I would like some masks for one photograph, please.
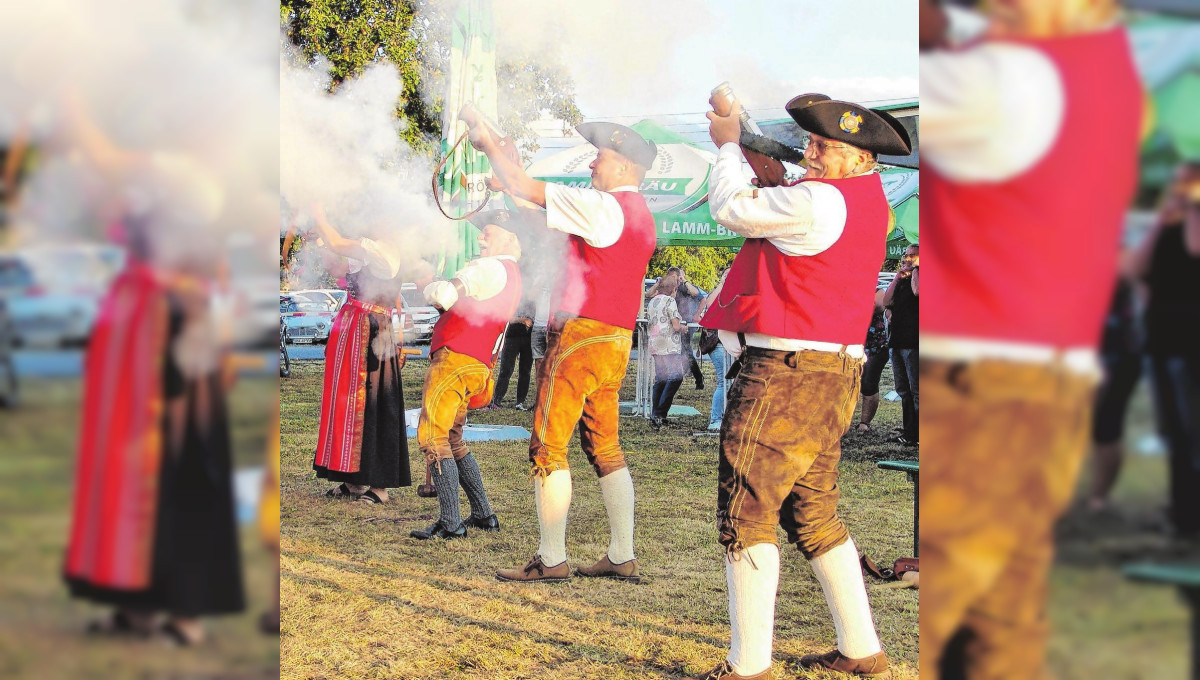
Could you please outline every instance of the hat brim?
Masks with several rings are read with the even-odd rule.
[[[854,103],[830,99],[821,95],[801,95],[788,102],[786,109],[796,123],[804,130],[879,154],[905,156],[912,152],[911,141],[907,132],[899,121],[887,112],[866,108]]]
[[[650,168],[657,156],[657,145],[652,141],[646,140],[634,130],[625,126],[603,122],[591,122],[578,125],[575,130],[587,141],[599,149],[609,149],[645,168]]]

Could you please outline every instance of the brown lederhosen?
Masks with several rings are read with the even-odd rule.
[[[855,409],[863,361],[841,352],[805,351],[787,352],[746,347],[741,368],[730,389],[722,431],[717,514],[721,544],[734,554],[759,543],[779,544],[775,527],[782,526],[788,537],[810,560],[845,542],[850,535],[837,513],[840,439],[848,428]]]
[[[920,368],[925,395],[922,423],[920,553],[929,578],[922,584],[920,628],[920,677],[969,677],[975,680],[1010,678],[1043,678],[1047,627],[1045,611],[1048,573],[1053,555],[1053,526],[1070,499],[1089,440],[1089,425],[1095,379],[1054,365],[988,361],[961,363],[923,359]]]
[[[454,352],[444,346],[431,355],[429,368],[425,377],[423,400],[417,431],[418,443],[427,463],[453,458],[458,461],[470,452],[462,437],[462,430],[466,420],[468,399],[484,390],[491,371],[478,359]]]
[[[632,331],[587,318],[572,318],[548,327],[546,352],[537,371],[537,396],[529,454],[534,474],[545,475],[556,470],[568,470],[567,445],[578,423],[581,447],[599,477],[627,467],[618,437],[619,390],[625,376],[632,342]]]

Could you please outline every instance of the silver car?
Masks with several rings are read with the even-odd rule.
[[[288,329],[288,339],[294,344],[307,344],[322,343],[327,341],[337,310],[335,303],[322,297],[297,292],[295,293],[281,294],[279,300],[281,317]]]

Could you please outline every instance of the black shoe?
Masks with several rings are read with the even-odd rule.
[[[705,385],[703,381],[699,381],[697,382],[696,383],[696,390],[701,391],[705,390]]]
[[[653,429],[658,430],[662,428],[664,424],[664,420],[655,416],[650,419],[650,424]]]
[[[410,537],[422,540],[428,540],[434,538],[439,538],[448,540],[468,537],[465,523],[460,525],[455,531],[447,531],[441,524],[440,520],[424,530],[415,530],[410,533]]]
[[[501,530],[497,515],[493,514],[485,518],[479,518],[472,516],[466,519],[464,523],[464,527],[473,527],[485,531],[493,532]]]

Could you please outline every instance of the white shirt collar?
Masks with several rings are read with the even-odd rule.
[[[608,193],[623,192],[639,192],[639,187],[632,185],[625,185],[611,189]]]

